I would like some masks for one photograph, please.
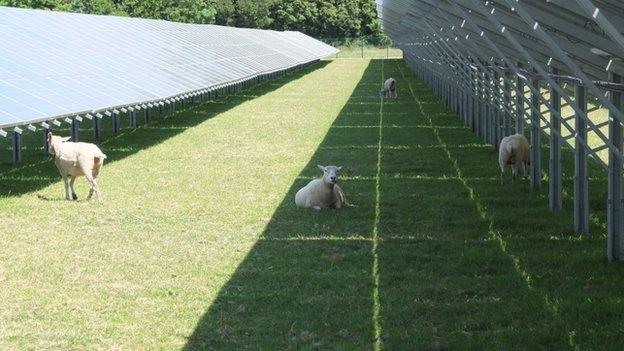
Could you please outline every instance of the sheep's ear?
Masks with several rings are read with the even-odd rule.
[[[342,166],[338,166],[337,169],[337,171],[339,171],[344,167]]]
[[[72,138],[70,137],[64,137],[60,139],[63,141],[61,142],[66,142],[70,140]]]
[[[321,171],[325,171],[325,167],[321,165],[317,165],[317,166]]]

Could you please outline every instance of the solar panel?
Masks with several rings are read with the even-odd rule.
[[[299,32],[285,32],[180,23],[158,20],[92,15],[0,7],[0,128],[6,128],[58,118],[159,101],[198,90],[214,88],[264,74],[298,66],[337,53],[336,49]]]

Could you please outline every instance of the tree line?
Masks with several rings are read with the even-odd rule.
[[[343,38],[370,37],[372,42],[384,41],[384,37],[379,28],[374,0],[0,0],[0,5],[7,6],[85,13],[161,19],[179,22],[213,24],[241,27],[281,30],[297,30],[317,38]]]

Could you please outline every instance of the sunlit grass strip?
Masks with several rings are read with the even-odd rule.
[[[375,335],[374,351],[382,350],[382,343],[381,339],[382,329],[380,321],[380,307],[379,288],[380,284],[378,248],[379,242],[380,207],[381,193],[380,189],[381,173],[382,142],[383,140],[383,112],[384,100],[380,98],[379,115],[379,131],[378,138],[377,161],[375,181],[375,216],[372,235],[373,243],[372,247],[373,261],[372,273],[373,277],[373,320]],[[384,63],[382,60],[381,69],[382,84],[384,77]]]

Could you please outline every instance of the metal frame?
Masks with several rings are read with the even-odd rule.
[[[548,169],[549,208],[561,211],[563,199],[561,160],[561,146],[574,139],[575,170],[574,187],[574,230],[580,233],[589,232],[589,213],[587,155],[609,170],[608,231],[608,260],[624,260],[624,185],[623,178],[624,151],[622,126],[624,121],[621,96],[624,91],[624,37],[620,31],[624,26],[624,3],[617,0],[489,0],[377,0],[377,8],[383,29],[403,51],[409,65],[454,112],[482,138],[496,148],[502,136],[511,134],[515,118],[515,132],[523,134],[528,123],[531,147],[531,187],[540,190],[542,171],[540,146],[542,136],[548,137],[550,150]],[[592,98],[609,111],[609,121],[597,122],[588,117],[587,100]],[[589,131],[598,138],[601,145],[590,147],[587,136]],[[562,116],[562,103],[575,111],[573,116]],[[600,150],[609,150],[608,163],[597,156]],[[610,133],[606,134],[600,129],[608,124]]]

